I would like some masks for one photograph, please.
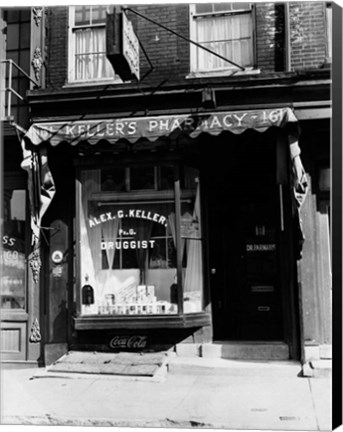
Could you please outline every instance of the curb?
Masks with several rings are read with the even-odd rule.
[[[202,375],[223,376],[250,377],[261,375],[271,377],[279,377],[294,378],[302,376],[301,364],[297,362],[293,362],[289,361],[285,362],[272,361],[268,362],[258,361],[253,362],[249,361],[243,361],[220,359],[197,358],[175,357],[168,362],[168,373],[172,375]]]
[[[307,362],[302,365],[302,372],[304,377],[315,378],[332,378],[332,360],[313,360]]]
[[[6,416],[1,418],[1,425],[35,425],[40,426],[44,425],[55,426],[80,426],[84,427],[88,426],[109,427],[119,427],[126,428],[130,427],[139,428],[205,428],[224,428],[225,426],[217,424],[215,425],[201,422],[194,420],[174,420],[169,418],[152,420],[135,420],[131,421],[127,420],[116,420],[109,418],[100,418],[86,419],[65,417],[55,417],[47,414],[44,416]]]

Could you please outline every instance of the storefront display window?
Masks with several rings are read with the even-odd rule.
[[[25,242],[25,223],[26,201],[26,191],[17,189],[15,190],[5,190],[4,195],[4,205],[3,209],[4,215],[2,243],[2,248],[0,257],[1,269],[1,282],[0,286],[1,292],[1,308],[4,310],[24,310],[26,307],[26,289]]]
[[[202,245],[200,211],[200,189],[199,174],[196,169],[183,167],[180,171],[177,165],[139,166],[82,170],[80,176],[80,247],[81,315],[177,315],[182,311],[189,313],[202,312],[203,271],[202,260]],[[183,296],[183,304],[180,300],[181,292]]]

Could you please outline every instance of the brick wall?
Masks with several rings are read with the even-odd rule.
[[[190,50],[189,43],[183,40],[152,23],[134,14],[130,13],[136,32],[154,69],[143,79],[143,84],[157,86],[165,82],[182,84],[186,82],[185,78],[189,72]],[[292,60],[292,69],[313,68],[319,67],[325,61],[325,3],[315,1],[289,2],[290,16],[290,32]],[[255,31],[256,65],[262,72],[283,71],[285,67],[285,17],[284,13],[285,3],[270,3],[256,3],[254,12],[255,22]],[[47,21],[47,88],[59,88],[67,82],[68,20],[68,7],[49,7]],[[189,6],[185,4],[140,4],[129,7],[188,38],[189,34]],[[149,64],[141,49],[141,74],[142,78],[149,70]]]
[[[46,64],[46,87],[56,89],[64,85],[67,79],[68,41],[68,12],[67,7],[49,7],[47,14],[47,20],[46,43],[47,47],[46,51],[47,55]]]
[[[136,32],[154,69],[146,79],[147,82],[157,84],[165,80],[169,81],[182,81],[189,71],[189,44],[185,41],[155,24],[147,21],[146,19],[136,16]],[[133,6],[132,9],[179,34],[189,37],[188,34],[188,5],[172,5],[145,5]],[[143,76],[150,68],[149,64],[142,51],[141,53],[141,75]],[[131,13],[130,18],[136,15]]]
[[[257,68],[261,69],[261,71],[282,71],[285,67],[285,25],[284,4],[268,3],[256,3],[255,9],[256,59]]]
[[[326,38],[325,15],[325,2],[307,1],[301,2],[292,2],[289,4],[290,14],[290,30],[291,52],[291,66],[293,70],[313,68],[318,68],[325,62],[326,52]]]

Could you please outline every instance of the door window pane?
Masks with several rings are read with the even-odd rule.
[[[4,215],[1,260],[1,309],[25,309],[26,305],[26,287],[25,244],[25,225],[26,203],[26,194],[25,190],[5,190],[4,197]]]

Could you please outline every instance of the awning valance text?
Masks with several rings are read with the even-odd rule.
[[[181,134],[194,138],[204,132],[215,136],[224,131],[229,131],[235,134],[240,134],[246,130],[251,129],[262,132],[273,126],[282,127],[289,123],[295,123],[297,120],[292,110],[287,108],[206,113],[196,113],[162,116],[136,117],[94,120],[80,120],[61,122],[45,122],[33,124],[25,136],[35,145],[49,141],[53,147],[64,141],[76,146],[80,141],[87,141],[91,144],[95,144],[100,140],[105,140],[113,144],[121,138],[133,143],[142,138],[154,141],[160,137],[165,136],[175,137]]]

